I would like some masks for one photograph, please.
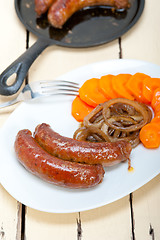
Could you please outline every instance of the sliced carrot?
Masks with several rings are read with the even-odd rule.
[[[148,100],[148,101],[150,104],[153,96],[153,92],[154,92],[156,88],[160,88],[160,78],[155,78],[147,77],[149,78],[145,78],[143,82],[142,95],[143,93],[144,98]]]
[[[81,86],[81,88],[79,90],[79,95],[82,101],[86,102],[89,105],[95,107],[99,104],[104,102],[108,100],[99,90],[99,79],[97,78],[93,78],[88,80]]]
[[[160,103],[160,88],[157,88],[153,93],[152,102],[151,100],[151,105],[153,109],[157,109],[156,108]]]
[[[113,75],[109,74],[108,75],[102,76],[99,81],[99,89],[105,96],[108,100],[110,99],[117,98],[118,96],[118,94],[113,90],[112,85],[112,81]]]
[[[72,108],[71,111],[72,115],[78,122],[82,122],[85,116],[87,116],[94,108],[95,107],[90,106],[81,100],[79,96],[75,96],[77,97],[73,100],[72,104]]]
[[[155,116],[151,121],[151,123],[159,123],[160,125],[160,116]]]
[[[160,117],[160,111],[159,111],[155,113],[155,117]]]
[[[125,86],[132,75],[130,74],[119,74],[117,75],[112,77],[112,87],[115,92],[118,96],[119,97],[125,98],[127,99],[134,100],[134,96],[129,93]]]
[[[138,101],[145,103],[147,103],[146,99],[144,98],[142,94],[143,82],[145,78],[149,77],[149,76],[143,73],[137,73],[133,75],[132,75],[126,84],[126,87],[131,95],[133,95],[136,99]]]
[[[150,124],[146,124],[140,131],[140,132],[139,136],[141,141],[146,148],[158,148],[160,144],[160,129],[159,124],[155,123],[148,123]]]
[[[160,116],[160,103],[159,103],[154,110],[154,115],[156,116]]]

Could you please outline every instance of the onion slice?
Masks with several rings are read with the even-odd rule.
[[[73,138],[80,140],[87,141],[103,142],[104,141],[110,142],[114,142],[122,140],[125,140],[130,142],[133,148],[137,146],[140,142],[139,138],[139,134],[140,130],[143,126],[151,121],[152,117],[152,113],[149,107],[146,105],[138,102],[123,98],[115,98],[117,99],[112,99],[104,103],[100,104],[90,113],[85,117],[81,127],[75,131]]]

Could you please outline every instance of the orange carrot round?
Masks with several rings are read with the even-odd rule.
[[[160,115],[160,103],[155,107],[154,112],[155,116]]]
[[[117,98],[118,96],[118,94],[113,90],[112,85],[112,81],[113,75],[109,74],[108,75],[102,76],[99,81],[99,88],[100,90],[105,96],[108,100],[110,99]]]
[[[150,104],[153,96],[153,92],[155,91],[155,89],[160,87],[160,78],[155,78],[147,77],[149,78],[145,78],[143,82],[142,94],[145,99],[146,99]]]
[[[87,80],[82,86],[79,90],[79,95],[82,101],[83,101],[89,105],[95,107],[99,104],[104,102],[107,101],[107,98],[102,94],[103,93],[99,91],[99,79],[97,78],[94,78]]]
[[[115,92],[118,96],[119,97],[125,98],[127,99],[134,100],[134,96],[129,93],[125,85],[126,85],[128,81],[132,75],[130,74],[119,74],[117,75],[112,77],[112,87]]]
[[[154,91],[152,101],[151,100],[151,105],[153,109],[157,109],[156,108],[160,103],[160,88],[158,88]]]
[[[160,111],[156,113],[155,116],[156,117],[160,117]]]
[[[147,103],[146,99],[143,97],[142,93],[143,83],[144,79],[148,77],[149,76],[143,73],[139,73],[139,72],[131,76],[127,83],[126,82],[126,87],[130,94],[134,96],[138,102],[139,101],[145,103]]]
[[[160,125],[160,116],[155,116],[151,121],[151,123],[159,123]]]
[[[95,107],[90,106],[81,100],[79,96],[75,96],[77,97],[73,100],[72,104],[72,108],[71,111],[72,115],[78,122],[82,122],[85,116],[87,116],[94,108]]]
[[[145,147],[150,149],[157,148],[160,146],[160,129],[159,124],[155,123],[149,123],[145,125],[140,131],[140,132],[139,136],[141,141]]]

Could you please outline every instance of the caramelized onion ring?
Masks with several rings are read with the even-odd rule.
[[[101,130],[106,133],[108,140],[109,138],[109,142],[114,142],[122,140],[122,139],[130,142],[132,146],[132,148],[136,147],[139,143],[140,142],[139,135],[139,129],[138,131],[130,132],[122,132],[118,130],[115,130],[110,128],[105,124],[104,124]]]
[[[73,136],[74,139],[80,140],[87,141],[90,136],[91,139],[91,135],[94,140],[94,141],[101,142],[110,142],[110,140],[108,136],[109,135],[107,135],[100,129],[93,126],[89,127],[86,127],[88,128],[84,127],[78,128],[75,132]]]
[[[100,104],[94,109],[84,118],[83,124],[86,128],[87,127],[93,126],[93,123],[95,127],[98,126],[98,128],[101,122],[97,121],[101,119],[104,121],[102,113],[103,108],[104,104],[103,102],[102,104]]]
[[[74,134],[73,138],[80,140],[100,142],[105,141],[110,142],[114,142],[122,140],[125,140],[130,142],[133,148],[137,146],[140,142],[139,137],[139,132],[142,127],[146,124],[151,121],[152,117],[152,113],[150,109],[144,104],[134,101],[122,98],[115,98],[117,99],[112,99],[107,102],[100,104],[90,113],[85,117],[81,128],[77,129],[77,130]]]
[[[104,107],[103,105],[103,109],[102,113],[105,121],[108,126],[115,129],[128,132],[133,131],[135,131],[141,129],[144,125],[148,123],[148,113],[145,106],[144,108],[141,103],[140,105],[138,102],[123,98],[115,98],[117,99],[112,99],[105,103]],[[118,102],[119,103],[129,104],[127,105],[133,106],[136,111],[142,115],[143,119],[142,121],[138,122],[138,123],[131,126],[126,127],[121,126],[117,126],[109,121],[109,118],[107,112],[108,108]],[[120,115],[119,118],[121,117]]]

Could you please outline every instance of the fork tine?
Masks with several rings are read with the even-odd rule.
[[[78,94],[78,92],[68,91],[60,91],[62,90],[58,91],[56,90],[55,92],[51,91],[49,93],[49,91],[47,92],[43,92],[41,93],[47,96],[63,95],[65,95],[68,96],[66,95],[71,96],[77,96]]]
[[[57,95],[78,95],[78,91],[79,89],[78,85],[80,84],[74,82],[62,80],[58,80],[60,81],[48,81],[50,82],[42,81],[40,82],[42,94]]]
[[[60,89],[67,88],[65,89],[75,90],[76,91],[77,90],[78,92],[79,88],[80,87],[69,85],[62,84],[58,85],[51,85],[41,86],[42,89]]]
[[[74,87],[77,87],[78,89],[79,84],[74,82],[62,80],[56,80],[58,81],[54,80],[56,81],[41,81],[40,83],[41,87],[54,86],[67,86],[72,87],[70,86]]]
[[[57,92],[53,93],[47,94],[47,96],[54,96],[52,95],[57,96],[59,95],[60,97],[62,95],[63,96],[67,95],[65,96],[77,96],[78,94],[78,92],[72,93],[74,92]]]
[[[57,95],[62,94],[68,95],[66,94],[70,95],[71,94],[78,95],[78,90],[77,89],[73,89],[59,88],[51,88],[47,89],[46,88],[42,89],[42,94],[59,94]]]

